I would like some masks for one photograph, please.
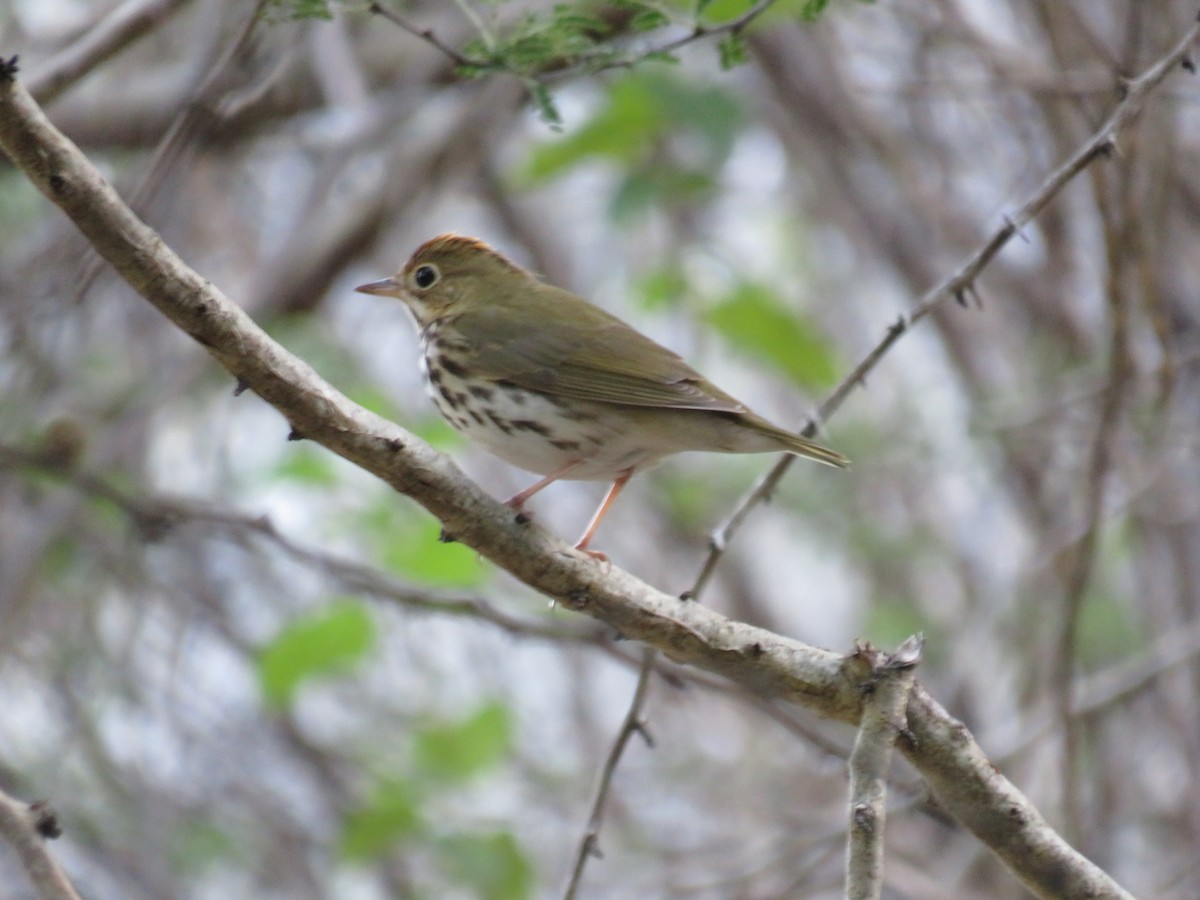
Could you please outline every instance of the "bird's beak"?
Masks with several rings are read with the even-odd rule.
[[[366,294],[397,297],[403,290],[402,284],[393,277],[380,280],[355,287],[355,291]]]

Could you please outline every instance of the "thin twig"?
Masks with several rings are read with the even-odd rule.
[[[704,25],[697,22],[688,33],[659,45],[640,51],[634,56],[626,59],[608,60],[588,70],[592,72],[615,68],[629,68],[653,56],[672,53],[691,43],[702,39],[725,35],[737,35],[746,30],[752,22],[768,10],[777,0],[761,0],[741,15],[726,22],[715,25]],[[562,71],[572,72],[587,65],[589,58],[585,55],[573,66]]]
[[[255,5],[246,17],[238,34],[212,67],[173,120],[155,150],[153,161],[131,194],[129,202],[134,210],[143,213],[153,200],[171,168],[178,162],[188,144],[205,128],[214,126],[219,118],[213,107],[213,99],[223,89],[225,76],[239,57],[248,50],[253,35],[260,23],[268,0],[255,0]],[[73,304],[78,305],[87,294],[104,266],[104,259],[92,257],[74,287]]]
[[[24,804],[0,790],[0,836],[13,847],[40,900],[81,900],[72,884],[46,846],[46,839],[58,837],[61,832],[54,814],[47,803]]]
[[[459,67],[486,68],[490,65],[488,61],[467,57],[439,39],[433,29],[421,28],[413,24],[381,3],[374,0],[368,6],[369,11],[385,19],[411,35],[425,42],[446,56]]]
[[[99,64],[116,55],[165,20],[190,0],[128,0],[97,22],[90,24],[80,38],[59,52],[27,79],[28,90],[43,104],[48,104],[58,97]]]
[[[1111,666],[1081,679],[1072,693],[1073,703],[1070,713],[1074,718],[1093,717],[1110,708],[1130,702],[1136,696],[1152,687],[1165,676],[1186,665],[1193,665],[1200,656],[1200,621],[1193,620],[1160,636],[1142,651]],[[1061,725],[1061,713],[1048,708],[1030,717],[1032,721],[1011,745],[998,751],[993,758],[1000,767],[1009,768],[1023,755],[1038,747],[1050,732]]]
[[[1172,70],[1183,63],[1200,33],[1200,24],[1194,24],[1176,45],[1141,75],[1127,84],[1124,95],[1108,118],[1080,148],[1045,179],[997,229],[949,275],[920,298],[911,311],[889,326],[884,336],[811,416],[799,433],[812,438],[840,408],[853,389],[865,385],[865,380],[900,337],[947,300],[970,297],[979,276],[1005,245],[1041,212],[1071,181],[1094,161],[1115,151],[1118,139],[1140,112],[1148,96]],[[712,533],[709,552],[689,596],[697,599],[702,593],[731,540],[751,511],[769,498],[796,457],[782,456],[751,488],[738,503],[728,518]]]
[[[1103,216],[1106,253],[1106,290],[1113,326],[1108,369],[1110,381],[1105,394],[1085,475],[1086,504],[1083,535],[1063,554],[1066,572],[1063,589],[1062,615],[1051,667],[1051,690],[1056,699],[1063,739],[1060,761],[1060,775],[1064,828],[1067,838],[1077,843],[1083,838],[1083,817],[1079,765],[1081,761],[1081,721],[1073,714],[1079,624],[1094,569],[1106,503],[1110,490],[1114,435],[1128,394],[1133,366],[1129,353],[1129,299],[1121,280],[1121,255],[1129,244],[1136,222],[1120,222],[1105,188],[1108,179],[1100,178],[1096,187],[1097,199]],[[1123,187],[1127,191],[1132,190],[1132,180],[1126,177]],[[1122,209],[1133,208],[1127,197]]]
[[[564,900],[573,900],[576,896],[587,861],[591,856],[599,856],[598,839],[615,772],[626,747],[633,734],[640,734],[647,743],[652,746],[652,742],[645,728],[642,718],[642,711],[647,693],[650,677],[654,669],[657,651],[648,647],[645,651],[642,665],[632,700],[621,727],[611,747],[600,774],[594,795],[588,820],[579,842],[571,875],[563,894]]]

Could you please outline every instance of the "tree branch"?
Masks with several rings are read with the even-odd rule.
[[[29,92],[43,104],[50,104],[96,66],[120,52],[170,16],[190,0],[128,0],[97,23],[93,23],[78,40],[59,52],[27,79]]]
[[[464,477],[451,461],[408,432],[354,404],[262,331],[242,309],[189,267],[121,201],[114,190],[67,138],[55,129],[15,76],[15,63],[0,63],[0,146],[43,194],[56,203],[137,292],[201,345],[230,374],[281,412],[295,435],[310,438],[366,470],[427,508],[459,539],[540,592],[570,608],[605,621],[628,638],[644,642],[678,661],[721,674],[763,695],[784,698],[830,718],[857,724],[863,707],[843,657],[721,616],[701,605],[669,596],[619,569],[582,554],[535,525],[517,520],[511,510]],[[1043,897],[1129,897],[1109,876],[1064,842],[1022,794],[993,767],[966,728],[916,685],[908,707],[908,739],[900,748],[925,777],[946,809],[984,840],[1031,889]]]
[[[46,846],[46,838],[57,838],[61,833],[53,810],[44,802],[25,804],[0,791],[0,834],[15,850],[40,900],[80,900],[79,895]]]
[[[634,694],[622,724],[607,756],[598,781],[587,823],[578,845],[574,865],[566,888],[563,894],[564,900],[575,900],[588,858],[601,856],[598,843],[600,831],[615,772],[629,740],[636,734],[640,734],[648,745],[653,746],[642,718],[642,711],[648,691],[649,679],[655,668],[656,652],[651,648],[646,648]]]
[[[868,676],[861,687],[867,695],[857,738],[849,760],[850,783],[849,824],[847,842],[845,896],[848,900],[878,900],[882,893],[887,779],[896,740],[905,727],[904,714],[915,680],[915,670],[920,661],[924,638],[918,635],[906,640],[893,655],[884,654],[867,645],[858,648],[855,657],[868,667]]]

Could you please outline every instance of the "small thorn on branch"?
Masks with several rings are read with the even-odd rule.
[[[917,633],[905,640],[896,651],[883,660],[881,668],[892,670],[912,668],[920,664],[925,639],[923,633]]]
[[[9,81],[14,80],[19,70],[18,60],[20,55],[14,55],[7,60],[0,58],[0,80]]]
[[[1189,54],[1180,60],[1181,67],[1190,74],[1196,74],[1196,66]]]
[[[953,295],[957,304],[963,308],[969,308],[973,305],[976,309],[983,309],[983,304],[982,299],[974,282],[969,282],[953,290]]]
[[[56,813],[48,801],[35,801],[29,808],[34,828],[39,835],[47,839],[55,839],[63,835]]]
[[[233,396],[238,397],[242,395],[249,387],[248,383],[238,377],[233,393]]]
[[[593,832],[587,835],[585,839],[585,855],[598,859],[603,859],[604,855],[599,846],[598,836]]]
[[[654,749],[656,745],[655,739],[649,730],[644,719],[638,719],[632,726],[632,731],[640,736],[646,746],[651,749]]]
[[[1007,232],[1016,236],[1026,243],[1030,243],[1029,239],[1015,222],[1007,215],[1005,215],[1006,229]]]

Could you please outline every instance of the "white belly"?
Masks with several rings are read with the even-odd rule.
[[[421,365],[430,396],[440,413],[454,428],[496,456],[526,471],[547,475],[573,464],[579,464],[565,477],[571,480],[612,480],[627,469],[648,466],[677,448],[646,447],[644,439],[617,410],[607,405],[573,402],[568,410],[549,397],[504,384],[468,385],[460,377],[438,364],[438,378],[432,379],[424,357]]]

